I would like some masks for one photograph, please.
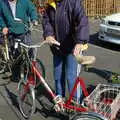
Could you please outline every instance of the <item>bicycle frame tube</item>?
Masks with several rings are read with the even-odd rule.
[[[69,98],[67,102],[68,106],[70,104],[74,94],[77,89],[77,86],[80,82],[81,87],[83,92],[86,97],[89,95],[86,88],[85,84],[82,78],[78,77],[77,78],[75,84]]]
[[[73,97],[73,96],[77,89],[77,85],[80,83],[82,90],[85,96],[88,96],[89,95],[86,88],[85,84],[82,78],[78,77],[77,77],[74,87],[67,102],[68,103],[63,104],[64,108],[70,109],[81,112],[85,112],[89,110],[88,109],[83,107],[79,107],[71,105],[71,101]]]
[[[42,76],[40,72],[36,69],[35,65],[35,61],[32,62],[32,67],[33,71],[37,76],[44,86],[53,99],[56,97],[56,96],[48,85],[45,81],[45,80]]]
[[[77,107],[66,103],[62,105],[64,106],[63,107],[67,109],[73,110],[81,112],[86,112],[89,111],[85,108],[83,107]]]

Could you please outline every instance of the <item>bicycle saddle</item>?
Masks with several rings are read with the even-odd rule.
[[[85,65],[89,65],[94,63],[96,59],[95,56],[88,56],[79,55],[75,56],[76,59],[79,64]]]

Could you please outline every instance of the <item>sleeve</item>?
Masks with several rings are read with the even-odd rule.
[[[49,13],[49,8],[46,8],[45,12],[43,14],[42,24],[43,30],[43,36],[44,38],[48,36],[54,36],[54,31],[53,27],[50,22]]]
[[[31,21],[38,20],[38,16],[36,8],[34,4],[29,0],[27,0],[28,12],[28,13],[30,17],[30,19]]]
[[[81,0],[73,0],[75,1],[73,11],[73,16],[74,20],[75,24],[74,22],[75,26],[75,42],[78,43],[87,43],[89,39],[89,27],[88,18],[85,13]]]
[[[2,8],[0,6],[0,29],[4,29],[2,28],[6,27],[6,25],[3,18]]]

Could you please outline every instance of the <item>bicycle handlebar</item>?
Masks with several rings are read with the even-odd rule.
[[[81,65],[86,65],[93,64],[94,63],[96,59],[95,56],[86,56],[79,55],[75,56],[75,57],[78,63],[83,64]],[[39,44],[31,45],[27,45],[23,43],[20,43],[20,45],[26,48],[39,48],[45,44],[49,44],[49,40],[45,40]],[[61,45],[56,42],[53,42],[55,43],[51,43],[54,44],[58,46]]]
[[[39,48],[43,46],[45,44],[50,44],[48,40],[45,40],[39,44],[31,45],[27,45],[22,42],[21,41],[20,39],[16,39],[17,42],[20,42],[20,45],[24,47],[29,49],[30,48]],[[54,44],[58,46],[61,45],[56,42],[51,43]]]

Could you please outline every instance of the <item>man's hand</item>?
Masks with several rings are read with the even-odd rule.
[[[76,44],[73,51],[73,55],[75,56],[79,55],[82,50],[83,46],[83,44]]]
[[[48,36],[48,38],[47,36],[45,40],[48,41],[48,44],[53,45],[54,44],[60,46],[60,43],[58,41],[57,42],[53,36]]]
[[[2,33],[5,35],[9,34],[8,33],[8,28],[6,26],[4,29],[3,27]]]

